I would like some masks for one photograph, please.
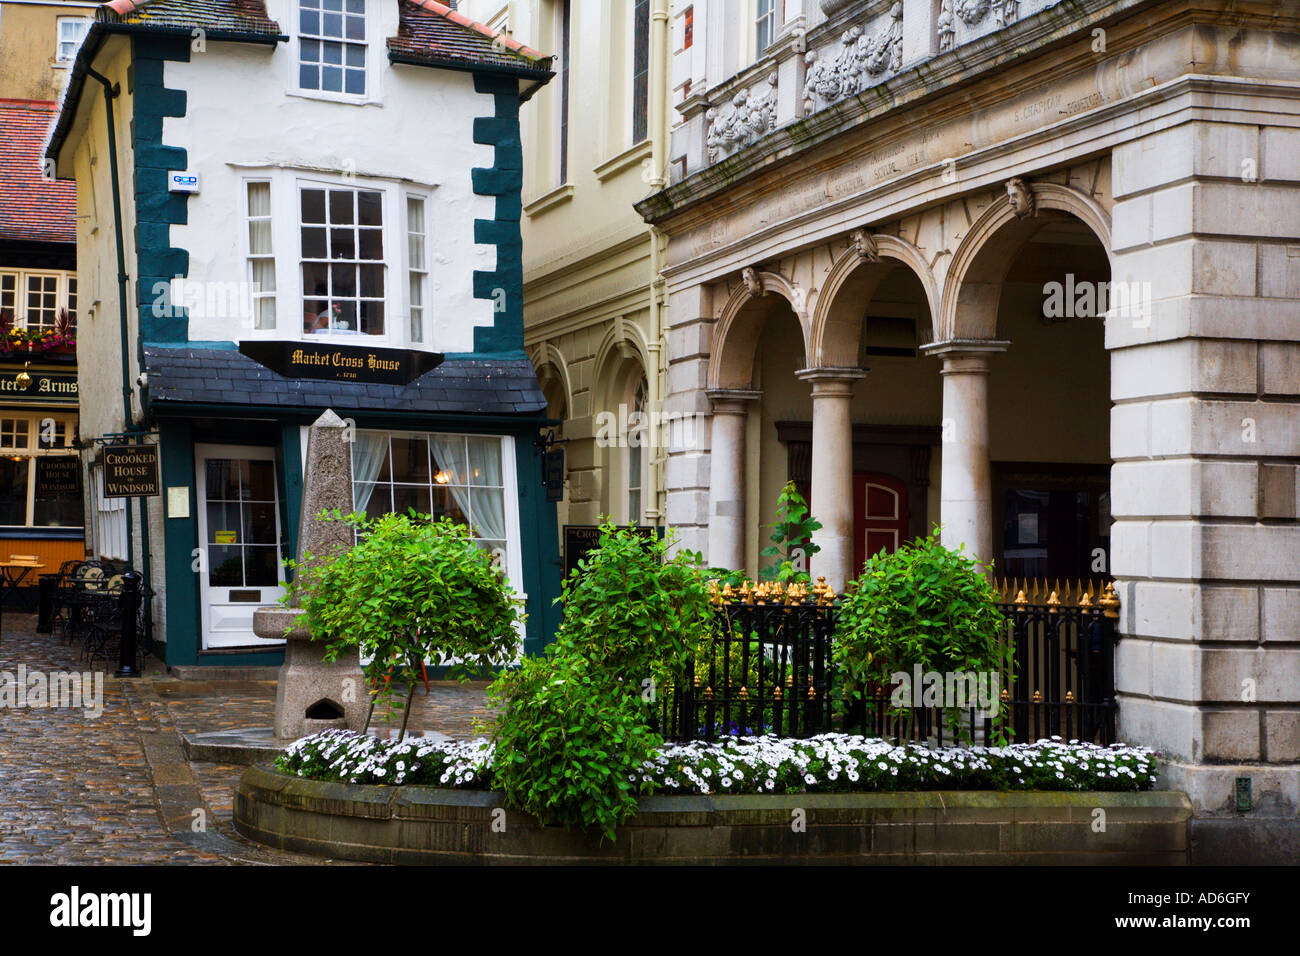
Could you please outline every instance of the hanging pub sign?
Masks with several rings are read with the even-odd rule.
[[[591,551],[597,549],[599,542],[599,527],[595,525],[564,525],[563,536],[564,577],[567,578],[572,571],[578,567],[578,563]],[[630,530],[648,539],[658,539],[662,533],[662,529],[651,526],[621,526],[621,530]]]
[[[122,445],[104,447],[102,456],[104,496],[109,498],[126,497],[151,497],[160,495],[158,445]]]
[[[565,473],[563,449],[552,449],[544,453],[543,466],[544,483],[546,490],[546,502],[551,503],[563,501],[563,490]]]
[[[238,346],[241,353],[286,378],[302,378],[331,381],[405,386],[442,363],[444,357],[441,353],[295,341],[245,341]]]
[[[68,455],[42,455],[35,458],[35,496],[37,500],[80,497],[81,492],[81,466],[79,457]]]

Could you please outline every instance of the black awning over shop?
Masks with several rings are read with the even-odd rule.
[[[546,402],[529,359],[449,359],[406,386],[287,378],[233,349],[145,347],[149,402],[156,413],[166,414],[168,406],[228,406],[233,413],[240,408],[282,408],[287,411],[333,408],[337,411],[417,413],[443,415],[535,416],[546,411]]]

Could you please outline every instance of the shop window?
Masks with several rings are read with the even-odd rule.
[[[352,445],[354,508],[373,518],[389,513],[404,514],[413,509],[417,514],[449,518],[472,529],[477,544],[499,556],[502,568],[508,569],[512,534],[507,525],[506,484],[503,463],[503,441],[499,438],[449,434],[360,431]]]
[[[366,33],[364,0],[299,0],[299,85],[301,89],[363,96],[366,92]]]
[[[0,448],[13,449],[26,449],[28,445],[28,432],[30,424],[30,420],[26,418],[0,418]]]
[[[308,333],[330,333],[383,335],[384,329],[385,286],[383,236],[383,193],[373,190],[302,187],[300,194],[301,262],[303,290],[304,331]]]

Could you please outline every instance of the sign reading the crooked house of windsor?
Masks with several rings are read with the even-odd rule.
[[[158,445],[123,445],[104,447],[102,460],[105,497],[151,497],[160,495]]]

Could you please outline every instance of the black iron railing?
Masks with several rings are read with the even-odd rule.
[[[844,691],[834,669],[832,650],[838,607],[830,590],[821,582],[815,588],[760,586],[716,595],[717,628],[691,664],[690,676],[659,697],[656,708],[656,727],[670,739],[685,740],[768,734],[803,737],[839,730],[896,740],[947,744],[991,741],[1000,737],[1022,743],[1053,735],[1108,744],[1115,740],[1114,652],[1118,604],[1109,586],[999,583],[1007,640],[1013,649],[1011,670],[969,679],[969,707],[900,706],[896,699],[900,684],[876,684],[848,707],[834,706]],[[923,687],[912,687],[920,702]]]

